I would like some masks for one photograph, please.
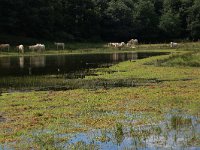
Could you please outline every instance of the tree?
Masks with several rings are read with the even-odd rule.
[[[113,40],[117,41],[126,40],[130,38],[131,37],[132,29],[132,17],[133,1],[131,0],[111,0],[110,2],[109,0],[107,7],[103,13],[101,24],[102,29],[101,36],[104,40]]]
[[[157,41],[157,39],[163,37],[163,39],[170,38],[185,38],[190,37],[195,39],[199,39],[200,23],[199,15],[200,10],[199,5],[199,0],[0,0],[0,35],[11,35],[29,37],[52,40],[59,40],[66,41],[70,40],[83,41],[93,40],[120,41],[126,41],[131,38],[138,38],[144,41]]]
[[[189,9],[193,4],[193,0],[181,0],[181,7],[179,9],[179,13],[181,24],[182,31],[181,32],[181,36],[182,38],[186,38],[190,36],[189,33],[188,29],[187,28],[188,24],[187,20],[189,15]]]
[[[3,32],[9,32],[13,34],[14,34],[16,30],[16,26],[18,21],[17,14],[17,8],[15,7],[16,5],[16,1],[12,0],[1,0],[0,9],[0,31]]]
[[[182,5],[181,0],[164,0],[163,4],[164,12],[169,12],[170,11],[174,14],[178,14],[179,12],[180,7],[181,9],[181,3]]]
[[[190,7],[189,11],[188,22],[188,29],[190,32],[191,39],[192,37],[195,40],[200,39],[200,2],[199,0],[195,0],[193,5],[194,6]]]
[[[159,27],[160,27],[160,28],[164,33],[164,34],[170,38],[176,38],[180,35],[181,31],[181,21],[179,15],[180,14],[174,14],[170,11],[169,11],[165,13],[161,16]]]
[[[94,1],[88,0],[78,0],[80,1],[74,0],[67,0],[69,1],[65,1],[64,8],[64,18],[65,30],[72,35],[78,40],[83,39],[88,39],[94,36],[95,36],[97,29],[98,31],[99,23],[98,19],[99,20]]]
[[[149,40],[155,39],[157,35],[157,29],[159,21],[159,18],[155,11],[155,8],[152,2],[148,0],[147,1],[139,0],[137,4],[136,3],[135,8],[133,12],[133,25],[134,33],[135,33],[137,38],[139,38]]]

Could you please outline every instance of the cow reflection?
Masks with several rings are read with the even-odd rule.
[[[119,59],[119,54],[117,53],[113,53],[111,56],[111,60],[114,61],[118,61]]]
[[[138,54],[134,52],[132,53],[115,53],[111,54],[111,60],[114,62],[122,61],[129,60],[134,60],[138,59]]]
[[[113,62],[124,61],[125,59],[125,54],[121,53],[115,53],[111,54],[111,59]]]
[[[138,54],[134,52],[132,53],[128,53],[127,55],[127,59],[130,60],[137,60],[138,58]]]
[[[10,68],[11,66],[11,58],[9,57],[1,57],[0,60],[0,66],[2,66],[4,68]]]
[[[46,61],[45,56],[33,56],[31,57],[30,58],[30,66],[33,67],[37,67],[35,68],[41,67],[45,67],[46,65]]]
[[[19,64],[20,68],[24,68],[24,61],[25,63],[24,57],[19,57]]]

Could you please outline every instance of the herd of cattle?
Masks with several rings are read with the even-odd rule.
[[[40,52],[38,51],[42,52],[40,51],[45,51],[45,49],[46,49],[44,44],[34,44],[36,45],[32,45],[28,46],[28,49],[32,51],[35,51]],[[8,50],[9,52],[10,48],[10,44],[0,44],[0,50]],[[24,53],[24,45],[19,45],[15,47],[17,48],[15,49],[17,49],[19,53]],[[64,43],[57,43],[55,42],[54,44],[56,47],[58,51],[58,49],[60,46],[64,51],[65,45]]]
[[[108,45],[106,46],[116,48],[120,49],[124,47],[132,48],[136,48],[136,44],[137,46],[139,44],[138,39],[133,39],[129,40],[126,44],[125,42],[117,43],[108,43]],[[172,42],[170,42],[170,47],[173,48],[178,46],[178,43]]]
[[[120,49],[126,46],[127,47],[131,48],[135,48],[135,45],[138,45],[138,39],[132,39],[128,41],[126,45],[125,42],[117,43],[108,43],[108,47],[112,47]]]
[[[128,43],[123,42],[119,43],[108,43],[108,45],[106,46],[120,49],[124,47],[132,48],[136,48],[136,44],[137,45],[139,44],[138,39],[132,39],[127,42]],[[28,49],[32,51],[40,52],[45,51],[45,45],[43,44],[37,44],[29,46],[28,45]],[[10,48],[10,44],[0,44],[0,50],[8,50],[8,52]],[[65,49],[65,44],[63,43],[59,43],[55,42],[54,45],[56,46],[57,50],[60,48]],[[24,45],[19,45],[15,47],[17,48],[15,49],[17,49],[19,53],[24,53]],[[170,42],[170,47],[173,48],[178,46],[178,43],[172,42]]]

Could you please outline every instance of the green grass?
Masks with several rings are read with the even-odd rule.
[[[49,42],[33,40],[29,40],[32,42],[25,42],[25,53],[23,54],[19,54],[16,49],[16,45],[21,44],[24,42],[18,43],[14,42],[11,45],[10,53],[5,50],[4,50],[0,52],[0,57],[7,56],[19,56],[24,55],[22,56],[39,55],[52,55],[75,54],[86,53],[84,54],[91,53],[104,53],[121,52],[140,51],[154,51],[161,52],[159,51],[165,52],[172,51],[170,52],[185,51],[200,51],[200,42],[180,43],[178,47],[176,48],[171,49],[168,43],[156,44],[141,44],[137,46],[134,49],[125,47],[120,50],[115,48],[111,48],[107,47],[107,43],[66,43],[65,50],[56,50],[56,48],[53,42]],[[28,48],[29,45],[35,44],[37,43],[44,43],[46,46],[46,51],[41,53],[35,52],[31,52]]]
[[[184,55],[180,55],[172,57],[162,63],[161,65],[168,66],[185,66],[196,67],[200,67],[200,52],[197,52],[193,53],[189,53]]]

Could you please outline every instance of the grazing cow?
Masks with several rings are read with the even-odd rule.
[[[137,47],[136,46],[132,44],[128,43],[127,42],[126,47],[133,48],[133,49]]]
[[[43,44],[36,44],[38,48],[38,50],[43,51],[45,50],[45,45]]]
[[[37,49],[36,45],[30,45],[32,46],[28,46],[29,50],[34,51]]]
[[[121,48],[126,44],[123,42],[119,43],[108,43],[108,46],[111,47],[117,48]]]
[[[172,42],[170,42],[170,47],[173,48],[178,46],[178,43]]]
[[[65,45],[64,43],[59,43],[55,42],[54,44],[56,45],[58,51],[59,46],[60,48],[61,46],[64,51]]]
[[[138,39],[132,39],[128,41],[128,45],[138,45]]]
[[[23,45],[19,45],[18,47],[17,45],[17,51],[18,49],[19,53],[24,53],[24,46]]]
[[[119,43],[117,43],[117,48],[120,49],[124,47],[125,45],[125,43],[123,42]]]
[[[2,50],[3,49],[7,49],[9,52],[10,46],[10,44],[0,44],[0,49]]]
[[[29,49],[33,51],[44,51],[45,49],[45,45],[43,44],[38,44],[30,46],[29,45]]]
[[[115,49],[118,45],[118,43],[111,43],[111,47],[115,47]]]

